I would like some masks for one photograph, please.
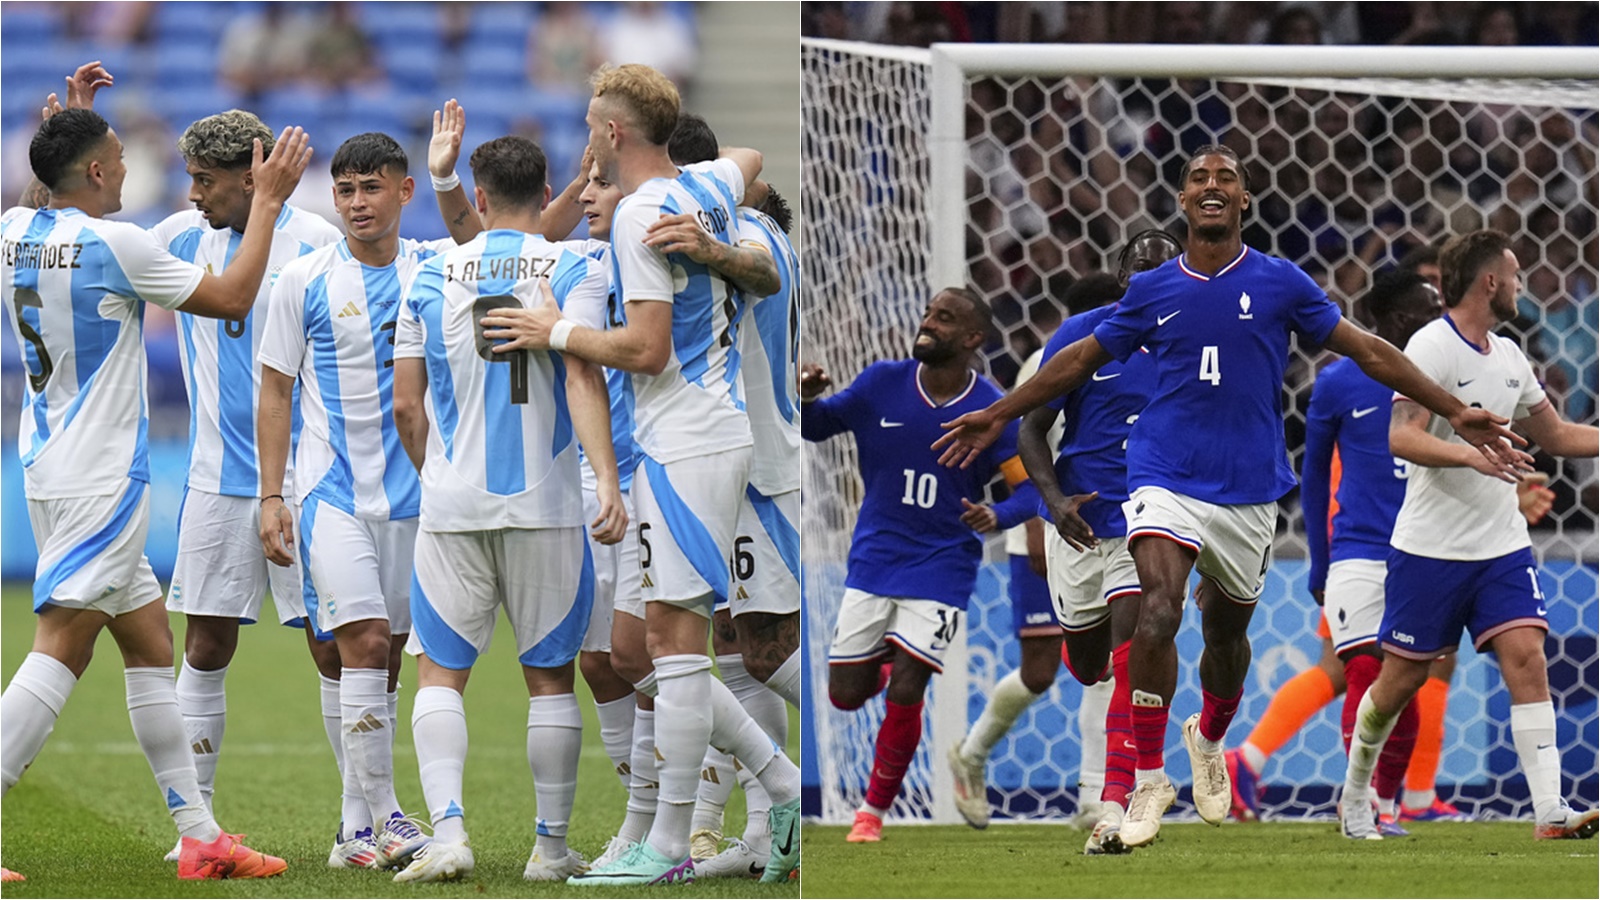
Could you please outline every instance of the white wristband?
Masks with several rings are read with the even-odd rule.
[[[563,352],[567,349],[567,342],[572,331],[576,328],[576,324],[572,320],[561,318],[552,326],[549,338],[549,345],[552,350]]]
[[[441,179],[436,176],[430,176],[434,190],[441,193],[448,192],[460,185],[460,179],[457,173],[452,171],[447,178]]]

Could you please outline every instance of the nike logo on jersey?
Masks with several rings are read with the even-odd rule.
[[[901,427],[905,423],[897,422],[892,422],[884,418],[880,418],[880,427],[885,428]]]
[[[341,318],[359,316],[363,314],[362,312],[353,301],[349,301],[346,305],[335,317]]]
[[[1536,610],[1537,615],[1542,617],[1547,615],[1546,607],[1540,606]]]
[[[1093,381],[1097,382],[1110,380],[1120,376],[1122,373],[1103,374],[1097,371],[1091,376]]]
[[[1375,411],[1380,408],[1375,406],[1368,408],[1352,411],[1352,418],[1361,418]]]
[[[1181,310],[1177,310],[1164,316],[1158,316],[1156,322],[1158,326],[1163,325],[1168,321],[1180,313],[1181,313]]]
[[[1476,379],[1470,379],[1466,380],[1457,382],[1457,387],[1464,387],[1472,383]]]

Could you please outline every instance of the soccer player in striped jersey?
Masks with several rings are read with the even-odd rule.
[[[657,691],[656,749],[660,757],[660,800],[649,838],[613,864],[570,879],[576,884],[611,885],[686,881],[693,877],[689,835],[701,759],[708,743],[731,751],[755,772],[773,799],[774,847],[762,879],[783,881],[798,862],[799,772],[713,676],[706,646],[714,597],[725,593],[738,507],[748,480],[752,444],[748,419],[740,406],[737,337],[740,300],[725,276],[681,253],[665,253],[647,231],[663,215],[686,213],[727,244],[735,207],[760,169],[760,154],[750,150],[726,150],[724,159],[678,170],[665,147],[678,121],[676,86],[649,67],[631,64],[597,71],[589,110],[590,144],[603,175],[625,191],[611,227],[617,289],[624,302],[626,326],[600,331],[563,321],[552,303],[522,313],[503,309],[489,315],[490,337],[509,339],[495,351],[554,348],[635,373],[635,435],[646,458],[633,488],[640,533],[642,579]]]
[[[1600,828],[1600,810],[1573,811],[1561,795],[1561,761],[1544,649],[1548,629],[1545,604],[1525,520],[1519,510],[1514,477],[1450,433],[1449,427],[1403,393],[1395,396],[1388,437],[1391,453],[1413,466],[1391,536],[1384,586],[1384,607],[1376,638],[1384,651],[1381,669],[1357,708],[1339,814],[1346,837],[1382,839],[1371,817],[1371,780],[1385,746],[1437,656],[1454,651],[1465,628],[1477,650],[1494,652],[1510,697],[1510,734],[1533,801],[1535,839],[1592,839]],[[1415,331],[1404,352],[1424,374],[1457,401],[1515,421],[1542,449],[1554,455],[1593,458],[1600,454],[1600,430],[1562,420],[1517,344],[1491,330],[1516,316],[1516,298],[1521,287],[1520,266],[1505,233],[1482,230],[1450,239],[1439,254],[1445,315]]]
[[[411,624],[408,592],[421,495],[417,475],[404,452],[393,419],[393,350],[403,283],[449,240],[427,244],[398,236],[400,213],[414,191],[403,149],[388,135],[367,132],[344,141],[332,158],[333,196],[349,237],[292,262],[281,274],[270,301],[261,348],[262,384],[257,405],[262,507],[259,539],[269,561],[287,567],[298,557],[305,571],[304,613],[324,636],[330,632],[338,651],[343,793],[341,822],[329,860],[331,867],[403,867],[428,840],[402,812],[393,785],[392,746],[400,655]],[[291,445],[292,398],[298,386],[303,421],[294,468],[300,503],[298,517],[285,505],[283,475]]]
[[[598,541],[615,544],[627,529],[610,435],[610,414],[602,370],[580,358],[542,351],[495,355],[481,321],[490,308],[528,306],[547,295],[570,319],[598,329],[604,321],[608,282],[606,270],[578,244],[551,243],[538,234],[541,209],[548,199],[545,156],[535,143],[519,137],[501,137],[476,148],[471,158],[475,200],[487,231],[423,266],[407,289],[396,345],[396,421],[412,461],[422,469],[423,505],[411,599],[416,628],[409,650],[418,656],[419,685],[412,725],[424,791],[435,830],[434,843],[395,878],[402,883],[454,880],[472,872],[475,862],[464,825],[462,774],[467,742],[463,692],[475,661],[490,645],[498,606],[506,606],[529,693],[528,754],[538,801],[537,839],[523,877],[554,882],[585,869],[584,859],[565,844],[581,752],[582,721],[574,690],[574,661],[588,627],[594,575],[583,532],[584,518],[576,439],[584,443],[597,480],[598,514],[590,524]]]
[[[265,161],[258,143],[253,147],[253,223],[241,240],[233,266],[219,276],[176,258],[142,229],[102,218],[121,209],[122,144],[104,119],[86,107],[95,89],[111,80],[95,62],[69,78],[69,109],[51,114],[30,143],[30,164],[51,198],[46,209],[13,208],[0,217],[3,251],[0,280],[27,375],[18,441],[39,561],[33,604],[38,617],[33,649],[0,696],[0,775],[7,793],[41,749],[74,685],[87,667],[99,632],[109,628],[123,655],[130,720],[181,836],[179,878],[260,877],[282,873],[285,861],[253,851],[219,827],[202,799],[174,688],[172,643],[158,584],[143,553],[149,514],[145,361],[141,340],[142,302],[237,322],[249,313],[268,261],[272,224],[303,171],[311,150],[301,129],[286,129]]]
[[[1157,389],[1129,436],[1128,540],[1137,566],[1142,596],[1139,620],[1130,650],[1131,720],[1137,752],[1136,785],[1120,837],[1134,848],[1153,841],[1177,793],[1164,773],[1165,732],[1179,665],[1175,645],[1191,571],[1198,569],[1206,649],[1200,664],[1203,708],[1184,723],[1183,733],[1193,769],[1195,805],[1203,820],[1218,825],[1229,813],[1231,790],[1221,742],[1238,706],[1251,654],[1246,630],[1268,568],[1278,500],[1295,485],[1285,446],[1279,399],[1291,334],[1354,358],[1367,373],[1446,418],[1497,471],[1513,472],[1522,458],[1502,441],[1519,441],[1501,416],[1469,407],[1428,379],[1392,345],[1344,320],[1337,305],[1296,266],[1243,245],[1239,220],[1251,200],[1244,168],[1231,148],[1209,144],[1197,150],[1183,166],[1178,200],[1188,219],[1190,238],[1186,253],[1174,264],[1133,279],[1115,314],[1048,363],[1035,378],[988,409],[951,422],[940,442],[946,464],[957,465],[991,443],[1010,419],[1086,382],[1102,365],[1148,348],[1157,362]]]

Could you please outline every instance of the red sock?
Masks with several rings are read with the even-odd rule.
[[[886,701],[886,713],[877,738],[875,758],[865,799],[868,804],[878,809],[888,809],[898,794],[906,772],[913,759],[921,736],[923,702],[905,706]]]
[[[1362,654],[1354,657],[1345,663],[1344,668],[1347,686],[1341,717],[1341,730],[1347,755],[1351,746],[1357,710],[1362,699],[1376,678],[1381,668],[1380,660],[1370,655]]]
[[[1216,743],[1222,741],[1229,725],[1236,714],[1242,695],[1242,688],[1232,699],[1224,699],[1202,689],[1203,701],[1201,714],[1198,724],[1198,730],[1201,736]]]
[[[1137,768],[1143,770],[1159,770],[1164,768],[1164,749],[1169,710],[1168,705],[1141,705],[1130,701],[1130,719],[1136,750]],[[1146,696],[1159,702],[1159,697],[1152,695]]]
[[[1131,689],[1128,678],[1128,656],[1131,642],[1125,642],[1112,651],[1111,661],[1115,682],[1106,717],[1106,749],[1105,778],[1101,798],[1102,802],[1112,802],[1126,808],[1128,796],[1133,789],[1136,758],[1132,749],[1133,745],[1130,717],[1131,703]]]
[[[1380,755],[1375,772],[1375,788],[1380,799],[1393,799],[1398,796],[1403,786],[1413,749],[1417,740],[1420,716],[1417,702],[1414,696],[1399,715],[1394,728]]]

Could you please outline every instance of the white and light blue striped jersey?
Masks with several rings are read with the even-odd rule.
[[[741,369],[746,407],[755,446],[749,484],[769,497],[800,488],[800,434],[796,363],[798,347],[799,262],[791,242],[774,220],[753,208],[737,208],[739,243],[769,251],[778,267],[781,285],[777,293],[764,297],[747,297],[745,320],[740,332]]]
[[[421,529],[437,532],[573,527],[583,524],[577,444],[567,402],[565,364],[559,351],[493,354],[478,322],[489,310],[508,306],[530,308],[541,303],[540,280],[547,278],[564,316],[589,328],[603,328],[608,282],[603,266],[585,254],[582,243],[553,242],[519,231],[496,229],[450,249],[423,265],[408,286],[395,349],[397,358],[421,358],[427,367],[429,435],[422,480]]]
[[[635,436],[644,454],[661,463],[752,445],[750,426],[739,391],[738,328],[744,305],[736,290],[720,274],[682,254],[663,254],[643,243],[648,227],[664,215],[691,214],[716,239],[734,244],[734,210],[743,195],[744,179],[737,165],[726,159],[684,167],[676,179],[659,178],[648,181],[619,203],[613,217],[612,237],[615,279],[622,302],[666,302],[672,304],[672,351],[661,375],[635,374]]]
[[[604,368],[610,405],[612,441],[618,469],[620,489],[625,493],[630,490],[634,472],[639,463],[641,455],[634,437],[634,412],[635,400],[631,374],[619,369]],[[611,247],[608,242],[590,239],[574,243],[583,245],[585,254],[599,263],[607,274],[608,290],[605,324],[608,329],[623,327],[626,323],[622,302],[616,294],[615,286],[610,277],[612,270]],[[591,470],[584,466],[584,483],[588,491],[596,484]],[[580,443],[580,462],[586,458]]]
[[[343,240],[292,262],[281,274],[273,290],[260,349],[261,364],[299,379],[303,423],[294,466],[298,496],[317,498],[352,515],[379,521],[417,517],[421,498],[416,472],[401,444],[393,418],[393,351],[404,286],[419,266],[445,246],[453,246],[448,240],[430,243],[401,239],[396,260],[385,267],[371,267],[354,258]]]
[[[183,313],[177,315],[183,372],[191,409],[189,435],[187,487],[232,496],[257,496],[260,484],[257,465],[255,406],[260,387],[259,348],[271,288],[284,266],[298,257],[342,239],[341,231],[318,215],[285,204],[275,222],[267,268],[250,315],[241,322],[210,319]],[[152,234],[174,255],[219,275],[235,255],[243,235],[230,228],[213,228],[198,210],[174,214],[152,228]]]
[[[9,313],[26,375],[18,440],[27,498],[42,500],[106,495],[126,490],[128,479],[149,482],[147,446],[146,359],[142,340],[143,300],[173,310],[186,301],[200,283],[204,271],[171,255],[148,232],[131,224],[97,219],[73,208],[36,210],[17,206],[0,217],[4,304]]]

